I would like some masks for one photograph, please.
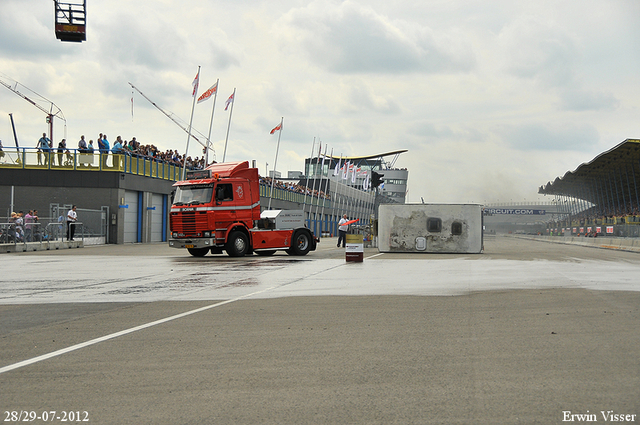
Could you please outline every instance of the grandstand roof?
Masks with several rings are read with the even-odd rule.
[[[339,157],[341,156],[333,156],[327,155],[327,158],[337,159],[348,160],[356,160],[375,159],[387,156],[396,155],[409,151],[405,149],[401,150],[393,151],[389,152],[365,156],[350,156],[352,157],[345,156]]]
[[[597,156],[591,161],[580,165],[576,170],[567,172],[564,176],[556,178],[553,182],[549,182],[539,188],[539,193],[547,195],[564,195],[584,199],[597,203],[595,199],[591,199],[593,191],[585,190],[585,187],[604,184],[611,185],[611,179],[617,185],[614,191],[622,193],[626,196],[633,196],[629,194],[637,194],[636,190],[640,185],[640,139],[627,139],[615,147]]]

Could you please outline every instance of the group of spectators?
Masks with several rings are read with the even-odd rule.
[[[6,232],[6,242],[25,242],[40,241],[42,237],[42,229],[40,229],[38,214],[38,210],[29,210],[27,214],[22,211],[17,212],[12,212],[9,223],[14,225],[2,230]]]
[[[582,222],[592,222],[596,220],[601,220],[630,217],[640,217],[640,211],[637,205],[635,207],[631,202],[619,208],[611,208],[605,207],[601,209],[597,207],[593,207],[572,216],[572,219],[576,219]]]
[[[118,135],[112,146],[108,139],[107,135],[100,133],[95,144],[93,140],[86,141],[83,134],[78,142],[77,148],[80,153],[122,154],[145,158],[178,166],[182,166],[185,161],[187,168],[194,169],[204,169],[205,165],[205,160],[204,155],[202,158],[181,155],[177,150],[170,150],[162,151],[152,144],[143,145],[136,140],[136,137],[132,137],[129,141],[124,140]],[[54,148],[53,144],[44,132],[37,144],[39,165],[47,165],[50,156],[53,166],[55,163],[55,155],[43,155],[41,154],[57,153],[58,161],[58,165],[63,165],[63,161],[69,161],[71,156],[65,139],[62,139],[57,148]],[[106,155],[102,160],[103,167],[106,167]],[[66,153],[67,157],[62,155]]]
[[[325,193],[321,190],[311,189],[305,186],[291,182],[286,182],[280,181],[276,179],[273,183],[273,187],[276,188],[281,189],[314,197],[322,199],[331,199],[330,195]],[[273,178],[269,177],[260,177],[259,185],[265,185],[271,187]]]

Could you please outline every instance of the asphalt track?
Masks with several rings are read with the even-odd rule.
[[[640,423],[640,254],[499,237],[486,239],[484,255],[379,254],[376,250],[366,250],[363,264],[344,263],[344,250],[335,248],[335,239],[323,240],[318,250],[305,257],[274,256],[234,259],[224,256],[194,258],[164,245],[125,245],[0,255],[0,421],[13,422],[12,412],[34,412],[39,424],[45,412],[57,412],[48,422],[61,423],[72,415],[98,424],[245,424],[268,423],[464,424],[565,423],[567,418],[592,418],[605,423],[603,413],[611,412]]]

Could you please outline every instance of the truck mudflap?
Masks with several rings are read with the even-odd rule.
[[[178,248],[185,249],[183,248],[192,249],[209,248],[216,247],[215,238],[187,238],[185,239],[169,239],[169,246],[174,248]]]

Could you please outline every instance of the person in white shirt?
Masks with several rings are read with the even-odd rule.
[[[348,229],[348,224],[346,224],[348,220],[347,218],[347,214],[344,214],[342,219],[339,221],[338,226],[338,234],[339,232],[337,247],[340,247],[341,243],[342,243],[343,248],[346,247],[346,236]]]
[[[77,220],[77,215],[76,211],[77,207],[76,205],[73,205],[71,210],[67,213],[67,240],[69,241],[73,241],[75,230],[75,223]]]

